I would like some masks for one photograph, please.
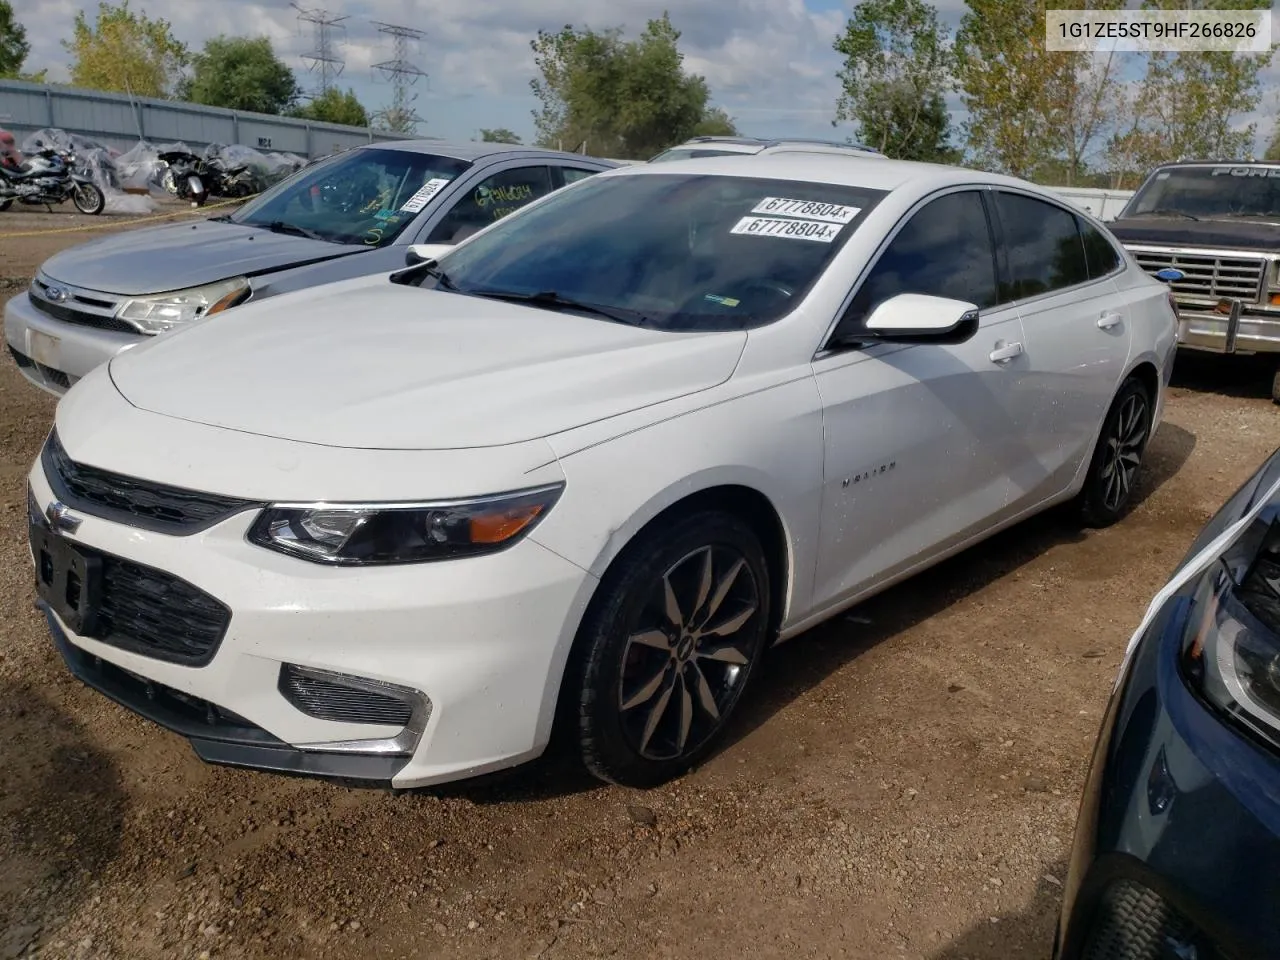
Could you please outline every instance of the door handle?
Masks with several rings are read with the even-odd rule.
[[[1097,321],[1097,328],[1105,330],[1110,329],[1122,322],[1123,318],[1120,314],[1114,313],[1104,313]]]
[[[1022,342],[1014,342],[997,348],[990,353],[989,358],[993,363],[1004,363],[1020,355],[1024,352]]]

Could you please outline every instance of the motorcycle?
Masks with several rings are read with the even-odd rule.
[[[72,155],[53,149],[43,149],[16,168],[0,164],[0,211],[6,210],[15,202],[28,205],[44,205],[52,213],[52,203],[61,204],[70,198],[81,213],[98,216],[105,209],[105,194],[89,177],[74,171]]]
[[[158,158],[165,166],[160,178],[160,184],[168,192],[182,199],[190,200],[194,206],[201,206],[209,199],[209,190],[205,183],[202,174],[206,174],[206,165],[202,159],[188,152],[178,151],[168,151],[159,154]]]

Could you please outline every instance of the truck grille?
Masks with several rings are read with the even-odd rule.
[[[1171,285],[1175,293],[1209,299],[1232,298],[1255,302],[1259,297],[1267,260],[1259,258],[1219,257],[1210,255],[1132,250],[1132,254],[1143,269],[1153,275],[1161,269],[1172,267],[1184,272],[1184,279]]]
[[[76,462],[69,457],[54,430],[42,451],[41,458],[46,477],[56,496],[67,505],[91,515],[133,526],[173,535],[185,535],[197,532],[255,505],[249,501],[160,484],[125,476]]]

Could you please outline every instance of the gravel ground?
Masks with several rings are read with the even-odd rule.
[[[0,959],[27,955],[85,960],[173,958],[740,957],[1017,960],[1048,957],[1076,806],[1091,746],[1122,648],[1149,601],[1204,521],[1280,441],[1280,411],[1267,400],[1268,368],[1255,363],[1182,358],[1162,429],[1151,445],[1138,508],[1112,530],[1080,534],[1050,515],[1025,523],[773,652],[724,750],[684,779],[649,793],[597,786],[554,757],[503,781],[433,792],[389,793],[206,766],[180,740],[115,706],[67,677],[35,612],[25,543],[23,478],[48,428],[54,403],[23,381],[6,359],[0,368],[0,764]],[[0,213],[0,298],[14,291],[47,255],[89,234],[13,237],[13,233],[82,225],[88,217]]]

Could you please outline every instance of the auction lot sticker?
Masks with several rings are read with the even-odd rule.
[[[765,197],[752,209],[751,213],[803,218],[844,225],[849,223],[860,213],[860,208],[831,203],[774,197]]]
[[[441,178],[434,178],[426,182],[400,209],[401,211],[415,214],[421,211],[432,197],[451,181]]]
[[[730,231],[730,234],[775,237],[829,243],[835,240],[843,227],[838,224],[808,220],[784,219],[765,217],[746,216],[739,220]]]

